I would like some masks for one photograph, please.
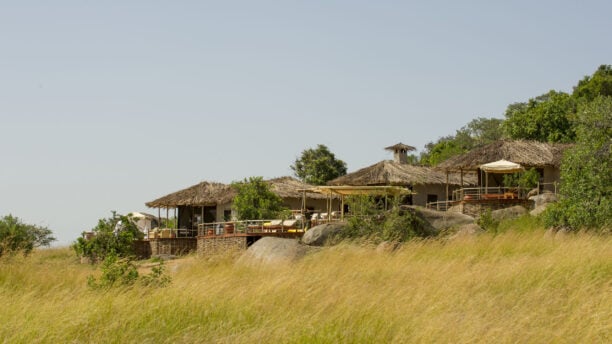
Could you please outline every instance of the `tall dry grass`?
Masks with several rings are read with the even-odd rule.
[[[110,342],[169,343],[218,342],[378,343],[385,342],[603,343],[612,341],[612,241],[610,237],[600,237],[583,234],[552,237],[541,231],[522,233],[510,231],[496,236],[488,235],[451,241],[416,241],[405,244],[399,251],[382,253],[368,247],[342,245],[317,252],[296,263],[277,266],[238,266],[229,259],[210,261],[191,257],[168,266],[174,281],[170,287],[159,289],[116,289],[106,292],[89,290],[86,285],[87,276],[95,272],[91,266],[78,264],[71,252],[65,249],[38,251],[28,259],[0,260],[0,337],[6,343]]]

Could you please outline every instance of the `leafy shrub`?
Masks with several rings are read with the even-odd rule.
[[[486,211],[480,215],[480,216],[477,221],[477,224],[482,228],[488,231],[495,233],[497,232],[500,222],[496,220],[493,218],[491,209],[486,209]]]
[[[598,97],[591,102],[580,107],[577,117],[577,144],[566,152],[561,167],[561,179],[560,192],[564,197],[557,203],[549,207],[544,214],[546,226],[563,227],[576,230],[583,229],[598,231],[609,231],[612,227],[612,168],[609,164],[612,160],[612,97]]]
[[[507,187],[513,187],[517,186],[522,188],[531,189],[537,186],[539,181],[540,176],[535,168],[531,168],[521,173],[504,174],[503,179],[503,185]]]
[[[230,185],[238,192],[233,201],[233,207],[237,211],[239,219],[246,220],[272,219],[278,217],[281,212],[286,209],[282,205],[282,199],[276,194],[270,190],[269,184],[264,181],[262,177],[251,177],[240,182],[234,182]]]
[[[95,290],[106,290],[115,287],[129,287],[138,283],[145,287],[164,287],[170,284],[171,280],[170,276],[166,275],[163,260],[158,260],[159,265],[152,268],[150,273],[146,275],[139,275],[136,264],[129,258],[119,258],[114,252],[110,252],[105,258],[101,266],[102,274],[97,280],[94,276],[89,276],[87,282],[89,287]]]
[[[51,242],[56,240],[52,235],[52,231],[45,227],[23,223],[19,218],[10,215],[0,218],[0,257],[6,254],[11,255],[21,253],[26,256],[36,247],[45,246],[49,246]]]
[[[140,278],[140,282],[143,286],[150,287],[164,287],[171,283],[171,280],[170,276],[166,275],[164,261],[160,259],[154,260],[160,264],[151,268],[151,272],[147,275],[141,276]]]
[[[83,237],[78,238],[72,246],[78,257],[87,257],[93,263],[104,260],[111,253],[118,255],[120,257],[127,257],[133,255],[133,241],[143,238],[144,234],[140,232],[132,220],[129,214],[125,216],[112,212],[112,216],[108,218],[99,220],[97,226],[91,230],[94,234],[93,238],[87,239]]]
[[[412,209],[400,207],[397,201],[394,197],[386,204],[391,204],[391,209],[385,210],[384,201],[379,198],[370,196],[354,196],[347,198],[347,202],[354,216],[348,218],[346,228],[339,234],[341,239],[369,239],[376,242],[385,241],[406,241],[415,237],[426,237],[435,234],[424,224],[426,223],[414,213]]]

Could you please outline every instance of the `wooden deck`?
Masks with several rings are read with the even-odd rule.
[[[242,233],[240,232],[234,233],[212,234],[198,235],[198,238],[214,239],[219,238],[248,237],[270,237],[293,238],[299,238],[304,235],[304,231],[296,232],[256,232],[250,231],[252,232],[246,232]]]

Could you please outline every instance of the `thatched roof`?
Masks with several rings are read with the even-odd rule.
[[[174,208],[180,206],[214,206],[231,202],[236,195],[236,191],[230,185],[219,183],[205,181],[200,183],[179,191],[172,193],[150,202],[145,205],[152,208]],[[270,185],[272,191],[284,199],[289,198],[303,198],[303,189],[309,189],[314,186],[304,183],[294,178],[286,176],[265,181]],[[326,195],[307,193],[306,196],[309,199],[325,199]]]
[[[518,141],[500,140],[484,146],[474,149],[469,152],[448,159],[437,166],[438,169],[450,171],[467,170],[474,170],[478,169],[480,165],[503,159],[528,167],[537,167],[539,168],[547,166],[559,167],[560,166],[564,150],[571,146],[567,144],[555,144],[532,141]]]
[[[214,206],[229,202],[233,199],[236,193],[230,185],[219,183],[205,181],[200,183],[167,195],[150,202],[145,203],[146,207],[157,208],[174,208],[180,206]]]
[[[394,146],[385,147],[385,150],[395,151],[400,150],[400,151],[402,150],[406,152],[416,150],[416,148],[412,146],[406,145],[400,142],[400,143],[393,145]]]
[[[328,182],[328,185],[349,185],[356,186],[379,185],[410,185],[433,184],[446,184],[446,174],[428,167],[409,165],[386,160],[340,177]],[[454,185],[460,185],[460,178],[454,174],[449,177],[449,184]],[[469,180],[464,175],[464,184],[475,184],[475,180]]]
[[[309,189],[313,188],[313,185],[308,184],[289,176],[284,176],[286,177],[281,177],[272,179],[267,181],[271,185],[271,190],[282,198],[297,198],[301,199],[303,196],[303,190]],[[327,197],[325,195],[309,193],[305,196],[310,199],[324,199]]]

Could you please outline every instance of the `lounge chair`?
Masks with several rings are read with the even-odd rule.
[[[282,226],[283,220],[273,220],[267,223],[264,223],[263,228],[264,232],[276,232],[276,230],[281,229],[282,229]]]

